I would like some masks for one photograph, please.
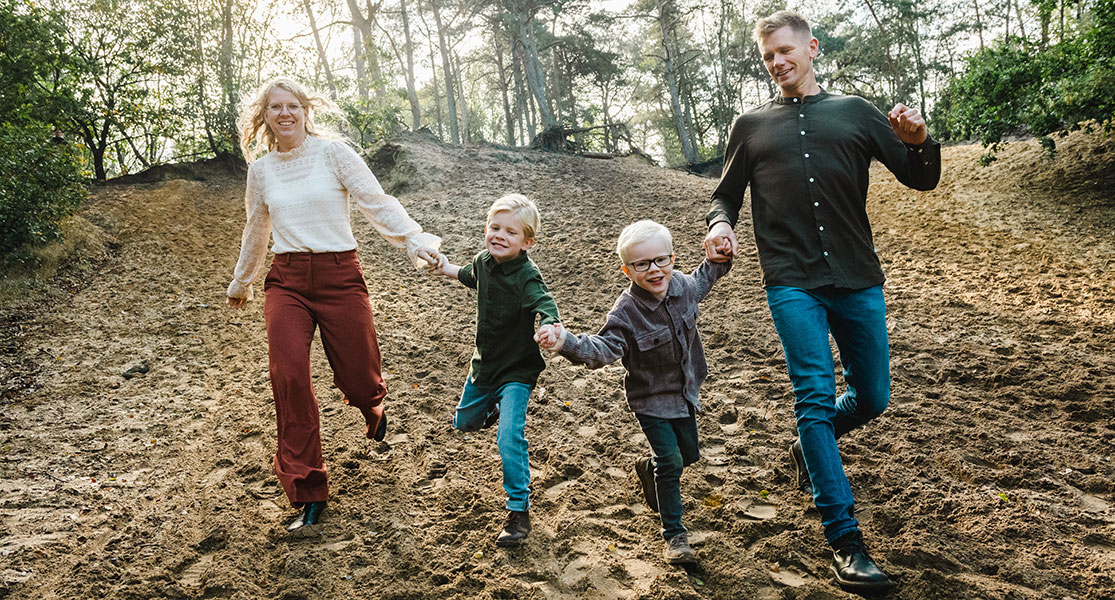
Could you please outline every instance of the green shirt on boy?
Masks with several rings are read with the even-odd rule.
[[[534,386],[546,363],[533,336],[537,329],[535,314],[541,316],[541,325],[560,323],[558,310],[537,266],[524,250],[517,258],[499,264],[486,249],[458,271],[458,279],[463,285],[478,290],[476,341],[469,377],[471,384],[481,387],[495,388],[507,383],[518,382]]]

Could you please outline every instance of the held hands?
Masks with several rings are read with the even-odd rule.
[[[229,309],[238,310],[242,308],[246,304],[247,300],[246,298],[235,298],[227,295],[227,304]]]
[[[424,268],[429,272],[433,272],[433,269],[439,265],[440,259],[445,258],[435,250],[428,248],[420,248],[415,252],[415,256],[417,265]],[[423,260],[426,264],[421,264]]]
[[[917,145],[922,144],[928,137],[925,119],[918,110],[899,103],[888,113],[888,119],[892,128],[898,137],[903,143]]]
[[[727,262],[736,256],[738,252],[738,241],[732,227],[726,222],[719,222],[711,227],[704,241],[704,245],[707,259],[712,262],[719,263]]]
[[[560,351],[568,332],[563,327],[561,323],[540,326],[533,339],[544,349],[555,353]]]
[[[455,280],[461,267],[451,264],[446,256],[440,253],[435,251],[427,261],[425,268],[428,273],[432,275],[441,275]]]

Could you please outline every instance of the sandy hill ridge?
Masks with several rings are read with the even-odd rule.
[[[792,399],[779,344],[765,307],[748,223],[740,223],[744,254],[703,305],[700,325],[711,367],[699,419],[703,457],[683,479],[687,523],[702,543],[703,568],[689,572],[663,564],[656,517],[642,503],[630,464],[647,451],[636,423],[623,404],[619,366],[592,372],[553,358],[533,397],[526,430],[531,443],[534,531],[523,549],[496,549],[503,499],[493,430],[462,436],[448,422],[470,358],[475,298],[465,288],[417,272],[358,215],[353,218],[376,315],[390,395],[392,426],[386,444],[366,442],[358,414],[342,405],[319,346],[313,352],[333,494],[323,526],[293,537],[280,526],[292,515],[269,469],[275,440],[261,301],[238,313],[221,308],[244,220],[241,180],[209,177],[98,188],[84,214],[119,242],[99,272],[30,306],[6,307],[1,379],[22,382],[5,390],[0,427],[0,598],[680,598],[853,599],[832,583],[817,514],[792,486],[786,448],[793,434]],[[911,193],[876,167],[869,205],[886,273],[894,376],[892,408],[877,423],[840,441],[872,552],[902,583],[894,598],[1097,599],[1115,597],[1115,356],[1115,301],[1112,291],[1111,141],[1078,133],[1060,141],[1058,158],[1046,160],[1035,142],[1011,143],[990,168],[975,165],[980,147],[946,148],[943,184],[933,193]],[[498,195],[515,190],[536,199],[544,214],[534,258],[547,278],[570,329],[595,331],[624,283],[612,251],[621,226],[648,217],[671,226],[681,269],[696,267],[712,181],[625,160],[599,160],[489,147],[445,147],[423,138],[404,138],[370,151],[374,170],[457,263],[479,250],[486,207]]]

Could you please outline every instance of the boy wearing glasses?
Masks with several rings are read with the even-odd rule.
[[[732,264],[704,261],[691,276],[673,270],[672,238],[667,228],[648,219],[627,226],[620,234],[617,247],[623,271],[633,284],[619,296],[598,333],[573,335],[559,325],[543,325],[534,336],[540,346],[590,368],[600,368],[621,359],[626,371],[624,386],[629,408],[634,412],[651,447],[652,456],[637,459],[634,466],[648,505],[660,515],[665,546],[664,558],[672,564],[693,563],[697,560],[682,522],[680,479],[683,469],[700,458],[695,413],[700,410],[699,389],[707,374],[707,364],[697,328],[698,303],[707,296],[714,283],[728,271]]]
[[[528,402],[545,362],[533,340],[537,314],[543,327],[560,322],[558,310],[537,266],[526,254],[534,245],[540,221],[537,205],[521,194],[510,194],[497,199],[489,210],[484,234],[485,248],[464,266],[451,265],[445,255],[437,254],[437,265],[429,270],[455,280],[478,291],[476,345],[469,372],[452,422],[456,429],[467,432],[489,427],[498,422],[497,445],[501,459],[508,514],[496,542],[501,547],[518,546],[527,537],[531,529],[528,509],[530,475],[525,424]]]

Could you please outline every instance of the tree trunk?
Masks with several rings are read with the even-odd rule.
[[[443,116],[441,106],[441,98],[440,87],[438,83],[436,63],[434,56],[434,52],[432,43],[429,48],[432,77],[432,88],[434,93],[438,133],[438,140],[445,141]]]
[[[520,41],[523,47],[523,53],[527,83],[535,100],[543,129],[553,128],[557,126],[557,121],[549,104],[549,99],[546,92],[546,80],[539,57],[538,49],[532,31],[531,22],[532,16],[521,12],[514,16],[518,19]]]
[[[890,37],[887,33],[874,8],[870,0],[864,0],[871,13],[882,38],[886,45],[886,52],[888,68],[890,72],[891,82],[891,95],[893,96],[898,86],[898,73],[891,55],[891,48]],[[982,47],[982,36],[981,38],[981,49]]]
[[[975,11],[976,25],[979,41],[981,51],[984,50],[983,27],[979,7],[978,0],[972,0]]]
[[[1016,12],[1015,11],[1019,32],[1019,37],[1024,40],[1026,39],[1026,34],[1024,26],[1024,21],[1022,13],[1018,2],[1015,0],[1013,5]]]
[[[74,119],[81,129],[81,134],[86,146],[92,155],[94,170],[94,176],[97,181],[104,181],[107,177],[105,165],[105,153],[108,145],[107,141],[110,125],[110,121],[106,118],[98,132],[96,121],[85,122]],[[112,103],[107,104],[107,110],[111,113]]]
[[[354,62],[356,74],[356,80],[358,96],[366,101],[369,97],[366,81],[363,36],[360,29],[356,24],[357,18],[354,13],[352,16],[353,24],[352,30],[353,36],[353,46]]]
[[[551,102],[551,109],[554,113],[556,122],[565,124],[568,120],[564,112],[565,105],[563,89],[564,89],[560,56],[559,44],[554,43],[551,49],[551,76],[549,80],[551,87],[551,92],[549,95]],[[555,37],[553,33],[551,35]]]
[[[122,124],[114,120],[114,123],[123,138],[127,143],[132,152],[140,162],[141,166],[145,169],[150,167],[151,163],[140,149],[135,144],[133,139]]]
[[[456,100],[453,85],[454,79],[445,32],[441,18],[438,0],[430,0],[438,32],[439,48],[441,54],[449,123],[451,142],[455,144],[460,144],[460,136],[456,105]]]
[[[381,84],[381,71],[374,45],[373,30],[381,3],[372,4],[371,0],[366,0],[365,4],[367,11],[366,16],[361,10],[356,0],[346,0],[350,11],[351,19],[354,30],[354,58],[356,63],[358,83],[358,89],[361,98],[369,99],[369,88],[368,83],[370,80],[377,99],[382,104],[385,94]]]
[[[515,131],[509,98],[509,79],[506,73],[503,56],[503,49],[500,44],[501,36],[497,33],[494,37],[494,52],[496,60],[497,72],[504,113],[505,124],[506,142],[508,146],[515,146]]]
[[[219,115],[219,132],[222,137],[226,137],[232,148],[231,152],[234,156],[241,157],[241,150],[239,144],[239,132],[236,126],[236,119],[238,111],[238,87],[233,67],[233,42],[234,34],[232,17],[234,0],[224,0],[222,8],[222,31],[221,50],[219,60],[219,76],[224,106]],[[214,148],[215,155],[223,152]]]
[[[197,63],[198,67],[196,84],[197,88],[196,106],[199,108],[206,139],[211,152],[215,155],[219,152],[219,145],[213,135],[211,128],[211,120],[206,97],[206,61],[202,59],[204,55],[201,17],[200,8],[197,8],[196,17],[196,29],[194,33],[197,41],[195,48],[198,58]]]
[[[323,70],[330,92],[330,96],[333,100],[337,100],[337,90],[330,66],[327,58],[324,49],[309,0],[302,0],[303,6],[307,14],[316,46],[321,66]]]
[[[521,68],[523,64],[518,42],[513,34],[511,41],[512,73],[514,81],[517,120],[520,137],[518,145],[526,145],[527,141],[534,134],[534,126],[528,115],[529,105]]]
[[[415,81],[414,54],[406,5],[406,0],[400,0],[400,4],[405,42],[406,66],[406,74],[407,92],[411,110],[412,122],[412,131],[417,131],[421,126],[421,112],[416,90]]]
[[[680,147],[684,160],[691,164],[701,162],[690,142],[691,138],[687,130],[681,105],[675,59],[675,52],[670,43],[673,25],[669,8],[673,3],[665,2],[658,6],[657,20],[660,27],[661,37],[661,43],[664,53],[663,58],[667,88],[669,94],[670,106]]]
[[[469,118],[470,117],[467,98],[464,87],[459,55],[453,53],[454,72],[456,83],[457,91],[459,95],[459,105],[461,114],[462,136],[463,143],[471,143],[472,139]]]

